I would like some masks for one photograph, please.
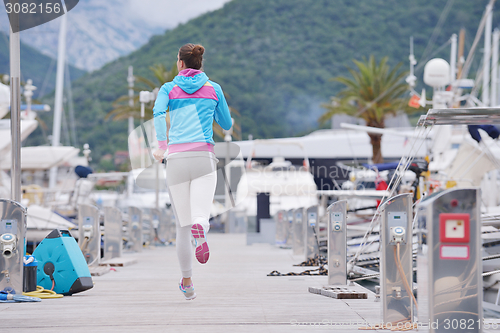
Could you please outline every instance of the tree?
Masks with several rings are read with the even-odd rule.
[[[136,81],[143,84],[133,88],[138,92],[145,90],[153,91],[156,88],[160,88],[164,83],[172,81],[178,73],[176,64],[173,65],[169,71],[163,64],[156,64],[149,67],[149,68],[157,82],[141,76],[135,76]],[[127,119],[131,116],[136,119],[140,119],[141,115],[140,111],[139,94],[135,94],[133,107],[129,106],[129,95],[123,95],[121,96],[113,102],[113,109],[106,116],[106,120],[112,119],[117,121]],[[146,105],[145,120],[150,120],[153,116],[153,103]]]
[[[353,60],[358,70],[348,69],[353,78],[341,77],[336,77],[333,80],[341,83],[347,87],[336,96],[331,98],[331,103],[323,106],[328,110],[320,117],[320,122],[327,122],[334,114],[343,113],[365,119],[367,126],[381,128],[385,128],[385,117],[390,114],[396,114],[397,110],[410,111],[407,105],[408,99],[402,97],[408,88],[403,78],[408,74],[404,72],[399,72],[402,62],[395,66],[392,70],[387,64],[388,57],[385,57],[377,64],[373,55],[367,60],[365,57],[362,61]],[[381,152],[381,142],[382,134],[369,134],[373,155],[372,159],[374,163],[383,163],[383,158]]]

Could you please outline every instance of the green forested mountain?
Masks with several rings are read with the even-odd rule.
[[[339,84],[331,81],[332,77],[347,74],[346,66],[352,66],[352,58],[360,59],[373,54],[377,60],[388,55],[391,66],[403,61],[407,69],[410,36],[414,37],[416,59],[420,59],[435,30],[435,41],[431,50],[435,51],[448,41],[452,33],[458,33],[461,27],[466,28],[466,52],[470,48],[487,0],[355,0],[232,0],[221,9],[201,16],[153,38],[140,49],[105,66],[101,69],[83,77],[73,84],[79,141],[90,143],[95,162],[103,154],[127,149],[126,122],[105,122],[104,118],[116,98],[127,93],[127,66],[134,65],[136,75],[151,76],[148,67],[156,63],[163,63],[169,68],[175,61],[179,47],[188,42],[199,43],[207,47],[204,68],[209,77],[220,84],[229,96],[228,103],[241,113],[240,121],[244,139],[250,133],[255,138],[283,137],[317,129],[317,119],[324,111],[320,105],[341,88]],[[435,29],[440,17],[447,3],[453,3],[440,29]],[[435,55],[449,59],[449,47],[444,47]],[[421,81],[423,67],[416,73]],[[497,6],[494,15],[498,19],[500,12]]]
[[[56,60],[45,55],[33,48],[22,43],[21,46],[21,70],[22,80],[32,79],[34,84],[39,89],[34,92],[34,97],[37,98],[40,93],[45,94],[49,93],[55,88],[55,82],[57,62]],[[1,32],[0,33],[0,74],[7,74],[10,72],[9,51],[9,43],[8,36]],[[70,71],[70,77],[72,81],[84,75],[86,72],[69,65]]]

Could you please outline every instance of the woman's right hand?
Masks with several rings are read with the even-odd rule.
[[[158,161],[162,161],[164,159],[164,155],[166,151],[166,150],[161,149],[157,149],[153,154],[154,158]]]

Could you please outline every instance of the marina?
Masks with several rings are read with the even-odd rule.
[[[372,54],[348,69],[350,76],[332,78],[345,87],[316,106],[325,110],[313,127],[306,127],[306,111],[294,116],[293,98],[287,99],[287,116],[269,106],[255,120],[248,117],[259,94],[250,94],[233,105],[229,95],[238,85],[223,88],[203,72],[214,51],[196,42],[178,45],[175,66],[158,63],[147,66],[155,80],[140,75],[147,69],[131,57],[119,58],[120,76],[112,65],[85,75],[89,79],[107,69],[116,82],[106,98],[96,92],[91,104],[76,103],[94,112],[95,120],[85,119],[85,131],[105,129],[107,139],[84,136],[93,146],[78,143],[73,101],[66,54],[70,13],[79,1],[64,0],[60,23],[51,146],[22,144],[39,140],[41,133],[49,143],[41,113],[52,109],[35,101],[33,81],[21,82],[20,30],[28,30],[17,0],[8,0],[10,73],[0,79],[0,107],[0,128],[0,331],[17,332],[294,332],[415,331],[435,333],[500,332],[500,127],[499,29],[493,29],[494,0],[486,1],[471,44],[463,27],[434,52],[434,43],[455,1],[448,0],[418,66],[414,49],[423,43],[409,36],[409,72]],[[270,120],[279,114],[283,123],[303,122],[301,131],[282,131]],[[235,9],[243,0],[233,0],[211,16]],[[474,57],[481,39],[484,43],[481,57]],[[449,45],[449,61],[439,57]],[[411,107],[421,116],[410,121]],[[255,140],[249,128],[262,134]]]

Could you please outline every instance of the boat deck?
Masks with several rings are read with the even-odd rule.
[[[149,248],[138,254],[125,254],[124,257],[137,259],[137,264],[118,268],[105,275],[94,277],[95,287],[88,291],[61,299],[51,299],[36,303],[18,303],[0,304],[1,332],[221,332],[313,332],[318,331],[355,332],[364,324],[377,324],[380,320],[380,303],[374,301],[374,296],[371,292],[366,300],[340,300],[310,293],[307,287],[326,285],[327,276],[284,276],[270,277],[266,275],[275,269],[283,273],[292,271],[300,272],[311,267],[295,267],[291,265],[302,262],[302,256],[293,256],[291,250],[279,249],[268,244],[254,244],[247,247],[245,234],[210,234],[209,238],[212,256],[206,265],[199,265],[194,258],[194,281],[198,297],[192,301],[186,301],[177,286],[180,274],[174,246]]]

